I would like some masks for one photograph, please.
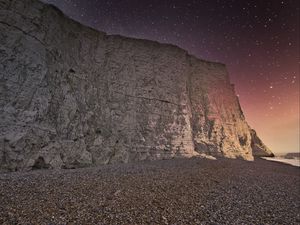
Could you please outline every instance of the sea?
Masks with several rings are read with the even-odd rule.
[[[300,159],[299,157],[295,157],[291,159],[287,159],[283,157],[277,156],[273,157],[261,157],[266,160],[279,162],[291,165],[298,167],[300,167]]]

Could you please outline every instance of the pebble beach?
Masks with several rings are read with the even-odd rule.
[[[64,170],[37,170],[26,172],[0,173],[0,224],[43,224],[51,225],[78,224],[232,224],[300,224],[300,169],[289,165],[258,159],[253,162],[238,160],[223,159],[213,160],[197,158],[191,158],[109,165],[87,168]]]

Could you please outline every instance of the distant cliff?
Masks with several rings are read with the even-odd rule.
[[[84,26],[66,17],[56,8],[35,0],[0,0],[0,118],[0,170],[5,171],[24,170],[38,168],[68,168],[110,163],[162,159],[177,157],[189,157],[201,154],[253,160],[252,149],[258,139],[251,137],[251,130],[246,122],[224,65],[198,59],[176,46],[106,34]],[[272,154],[264,145],[258,144],[263,155]]]
[[[295,152],[291,153],[287,153],[284,157],[286,159],[295,159],[296,157],[296,159],[299,158],[300,158],[300,152]]]

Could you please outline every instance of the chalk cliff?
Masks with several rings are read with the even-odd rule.
[[[250,130],[251,138],[251,143],[252,153],[254,157],[274,157],[274,155],[271,151],[262,141],[257,135],[256,131],[252,129]]]
[[[198,59],[176,46],[106,34],[84,26],[66,17],[57,8],[35,0],[0,0],[0,150],[0,170],[5,171],[24,170],[38,168],[68,168],[110,163],[160,159],[201,155],[221,156],[253,160],[252,148],[254,140],[251,136],[251,130],[246,122],[224,65]],[[262,144],[262,151],[269,152]]]

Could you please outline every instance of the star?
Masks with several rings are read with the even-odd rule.
[[[299,54],[298,49],[299,45],[298,30],[298,0],[292,0],[268,1],[252,0],[236,1],[232,0],[224,1],[217,0],[207,1],[188,0],[158,1],[143,0],[135,1],[130,1],[108,0],[42,0],[55,5],[71,18],[91,27],[109,34],[117,34],[142,39],[146,39],[176,45],[198,58],[209,61],[217,61],[226,64],[231,83],[235,83],[235,88],[241,99],[241,107],[246,114],[250,124],[264,131],[263,125],[269,128],[273,126],[255,115],[268,115],[269,121],[274,121],[278,119],[293,118],[299,122],[299,113],[289,111],[290,107],[299,108],[299,100],[294,97],[299,95]],[[276,105],[284,106],[272,111],[277,113],[270,114],[269,107]],[[274,100],[273,105],[268,105],[269,99]],[[283,99],[276,99],[281,95]],[[268,136],[268,132],[262,135]]]

